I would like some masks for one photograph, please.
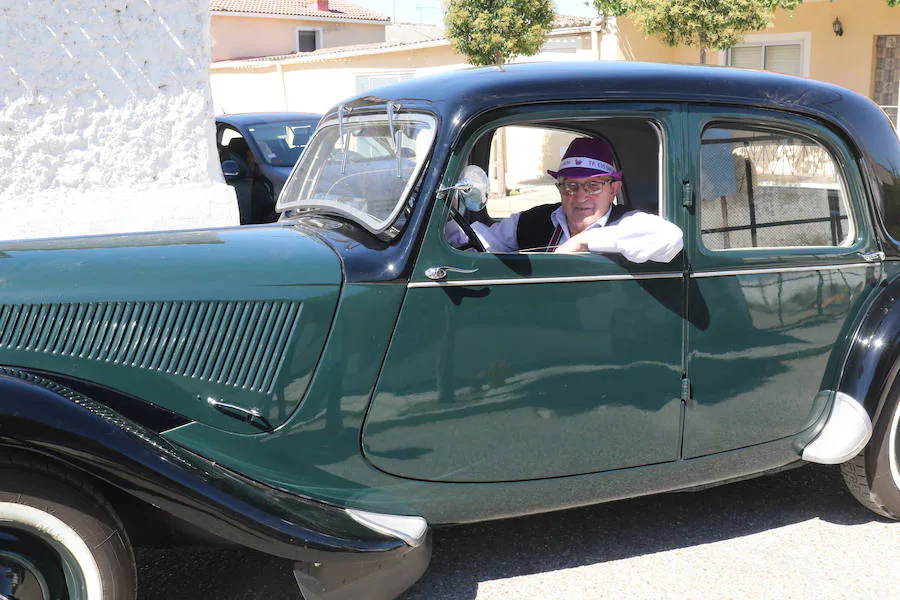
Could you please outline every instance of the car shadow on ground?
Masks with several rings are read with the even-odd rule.
[[[862,524],[882,519],[857,503],[847,491],[837,468],[817,465],[808,465],[797,469],[700,491],[664,494],[527,517],[435,530],[432,564],[421,580],[403,596],[401,600],[468,600],[476,597],[479,583],[608,562],[736,538],[813,519],[846,525]]]
[[[434,533],[434,554],[428,572],[401,600],[469,600],[477,597],[479,583],[608,562],[732,539],[815,519],[843,525],[858,525],[881,519],[858,504],[845,489],[839,471],[833,467],[810,465],[780,473],[699,491],[657,495],[552,513],[494,522],[437,529]],[[219,600],[299,599],[289,562],[247,550],[232,548],[138,549],[139,600],[215,598]]]

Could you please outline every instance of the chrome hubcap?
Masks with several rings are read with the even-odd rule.
[[[0,600],[81,600],[85,598],[84,587],[77,564],[64,548],[59,549],[38,532],[13,527],[8,523],[1,523],[0,528]]]

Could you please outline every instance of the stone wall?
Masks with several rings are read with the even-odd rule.
[[[0,0],[0,166],[0,239],[231,225],[238,222],[235,195],[222,178],[215,150],[213,113],[209,85],[210,42],[208,0]]]

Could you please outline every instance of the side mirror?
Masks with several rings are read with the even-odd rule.
[[[242,174],[240,166],[237,161],[231,160],[225,160],[221,165],[222,171],[226,182],[232,181],[242,177]]]
[[[488,177],[483,169],[475,165],[468,165],[463,170],[459,180],[453,188],[456,192],[459,203],[464,205],[467,211],[474,213],[479,212],[484,209],[487,203],[490,191],[490,186]]]

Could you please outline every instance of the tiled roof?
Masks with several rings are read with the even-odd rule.
[[[580,27],[590,27],[592,20],[590,17],[586,17],[572,16],[556,14],[552,24],[553,29],[573,28]]]
[[[216,12],[226,12],[304,17],[312,17],[353,20],[381,21],[390,22],[389,17],[343,0],[328,0],[329,11],[318,11],[318,0],[210,0],[210,10]]]
[[[245,67],[273,62],[286,61],[293,63],[302,63],[323,61],[347,54],[367,54],[430,47],[437,45],[449,45],[443,29],[433,26],[400,23],[386,26],[388,40],[382,42],[326,47],[310,52],[297,52],[288,54],[216,61],[213,66],[222,67]],[[588,18],[557,15],[553,23],[554,29],[566,29],[590,26],[592,19]],[[238,0],[211,0],[212,3]]]
[[[417,23],[393,23],[386,26],[386,41],[393,42],[413,42],[445,39],[445,32],[443,28],[436,25]]]
[[[227,63],[234,64],[240,63],[244,64],[261,63],[288,60],[292,62],[315,62],[346,54],[369,53],[376,53],[380,51],[410,49],[440,45],[449,45],[449,41],[445,38],[428,40],[414,41],[390,41],[322,48],[315,51],[294,53],[282,55],[239,59],[228,61],[219,61],[213,64],[223,66]]]

